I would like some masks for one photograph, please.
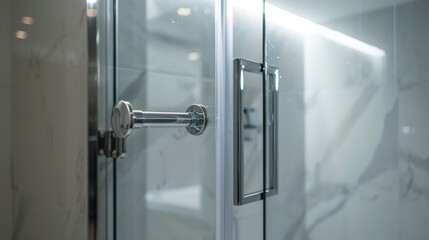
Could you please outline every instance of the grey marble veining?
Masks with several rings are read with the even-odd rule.
[[[12,81],[11,98],[12,164],[11,171],[13,199],[12,239],[85,239],[87,234],[87,110],[86,90],[87,86],[86,1],[53,1],[47,0],[36,2],[23,0],[12,2],[11,19]],[[15,31],[25,31],[28,35],[23,39],[15,38]],[[22,17],[32,18],[32,24],[24,24]]]
[[[427,32],[424,26],[428,19],[425,12],[429,6],[426,1],[414,1],[407,3],[398,3],[393,14],[393,2],[381,8],[366,12],[361,7],[359,14],[319,23],[330,28],[377,47],[386,52],[381,58],[368,55],[315,34],[301,35],[285,27],[288,23],[282,22],[270,23],[269,16],[267,31],[268,53],[268,63],[279,67],[280,78],[279,87],[279,106],[281,127],[286,131],[279,129],[280,157],[279,169],[280,183],[279,194],[267,199],[268,239],[426,239],[428,235],[427,225],[428,193],[428,119],[426,104],[428,100],[427,71]],[[300,2],[301,8],[292,13],[311,13],[311,7]],[[248,228],[242,231],[258,232],[250,227],[258,225],[257,218],[253,218],[253,224],[247,223]],[[358,4],[370,4],[367,0]],[[236,232],[241,230],[238,224]]]

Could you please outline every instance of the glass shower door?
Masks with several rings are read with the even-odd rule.
[[[215,239],[215,132],[214,128],[215,88],[215,18],[214,11],[215,1],[173,0],[117,0],[116,25],[116,102],[121,100],[129,102],[137,110],[166,113],[175,113],[168,116],[177,115],[182,119],[176,122],[182,121],[181,127],[151,127],[133,130],[126,140],[126,158],[116,159],[115,206],[116,239],[139,239],[156,240],[171,239],[180,240]],[[193,104],[201,104],[205,106],[208,120],[205,130],[201,135],[191,135],[184,126],[187,112],[193,111],[187,108]],[[162,121],[163,115],[156,119]]]
[[[399,221],[399,163],[396,151],[398,141],[397,86],[394,73],[393,36],[393,1],[385,1],[381,4],[369,1],[342,1],[308,2],[267,0],[266,5],[266,27],[268,63],[279,67],[279,117],[280,121],[279,144],[286,147],[279,149],[279,195],[266,199],[267,239],[398,239],[397,228]]]
[[[265,221],[266,240],[292,239],[316,239],[357,239],[378,240],[405,239],[422,240],[428,237],[428,173],[427,168],[428,118],[427,101],[428,97],[427,72],[428,57],[427,44],[427,12],[429,8],[427,1],[335,1],[299,1],[265,0],[267,64],[275,66],[279,69],[278,120],[279,191],[277,195],[266,198]]]

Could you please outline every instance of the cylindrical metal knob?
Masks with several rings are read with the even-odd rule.
[[[189,107],[185,113],[173,112],[149,112],[137,110],[133,110],[132,105],[126,101],[119,101],[114,108],[112,112],[112,128],[117,138],[125,138],[131,133],[132,129],[144,127],[186,127],[189,133],[196,135],[202,134],[207,124],[207,115],[205,107],[199,104],[194,104]]]

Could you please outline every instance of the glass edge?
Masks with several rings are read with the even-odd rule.
[[[215,28],[216,44],[215,48],[216,76],[216,107],[215,121],[216,129],[216,240],[233,240],[233,168],[232,164],[233,156],[233,131],[231,131],[233,127],[233,106],[230,104],[233,100],[233,83],[232,79],[233,75],[232,40],[232,5],[231,1],[225,0],[215,1]]]

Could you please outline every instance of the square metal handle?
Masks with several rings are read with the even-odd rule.
[[[262,83],[263,66],[262,64],[244,59],[234,59],[234,138],[234,201],[234,205],[242,205],[261,200],[263,200],[265,190],[265,196],[271,196],[278,193],[278,116],[278,68],[269,66],[267,70],[268,77],[266,78],[266,82]],[[265,134],[263,145],[268,154],[263,154],[263,158],[268,157],[268,161],[262,161],[269,164],[269,169],[268,187],[255,192],[246,193],[244,189],[244,129],[249,126],[245,124],[242,113],[246,110],[243,105],[243,93],[245,86],[244,72],[255,73],[261,75],[261,85],[265,84],[265,92],[262,93],[265,100],[265,112],[266,116],[262,116],[266,130],[263,131]]]

